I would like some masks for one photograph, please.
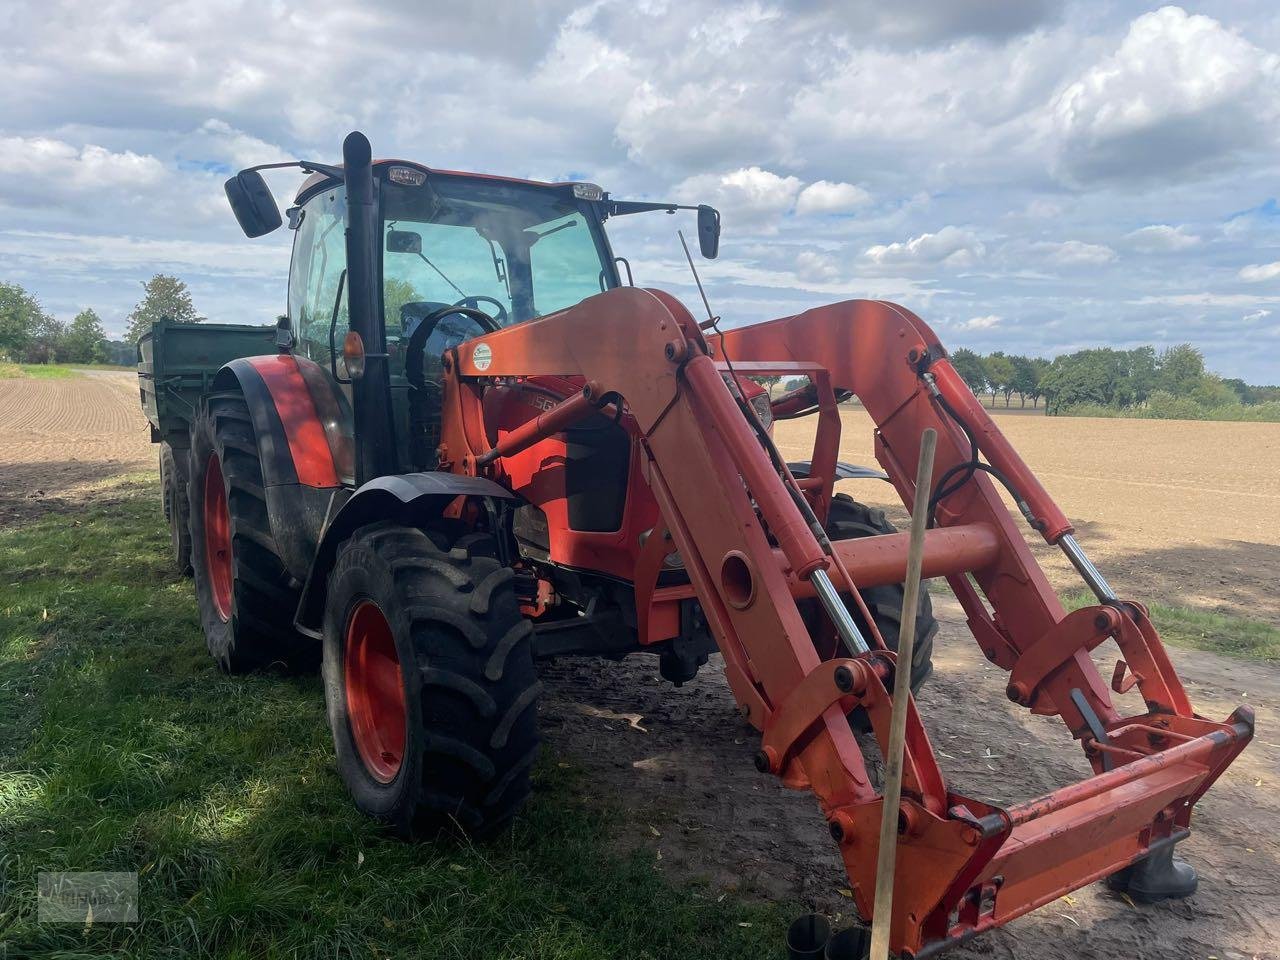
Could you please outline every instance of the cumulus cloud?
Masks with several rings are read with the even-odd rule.
[[[1161,253],[1182,251],[1201,244],[1201,237],[1189,233],[1181,226],[1173,226],[1160,224],[1147,226],[1131,232],[1124,238],[1132,249],[1144,253]]]
[[[864,189],[853,184],[820,180],[807,186],[800,192],[796,205],[796,213],[801,214],[841,214],[852,213],[869,205],[872,200],[871,195]]]
[[[991,314],[992,315],[976,316],[955,325],[957,329],[963,331],[985,330],[993,328],[999,325],[1003,318],[997,315]]]
[[[1039,242],[1031,245],[1032,250],[1041,254],[1047,262],[1063,266],[1099,265],[1115,260],[1116,254],[1109,246],[1093,244],[1075,240],[1060,242]]]
[[[1183,174],[1236,160],[1241,152],[1274,143],[1280,110],[1280,56],[1262,49],[1208,16],[1192,15],[1173,5],[1136,17],[1118,48],[1064,87],[1052,106],[1052,120],[1060,151],[1058,162],[1062,175],[1078,183],[1100,179],[1139,180]]]
[[[918,265],[941,264],[952,267],[968,267],[984,256],[986,251],[985,245],[970,231],[953,226],[946,226],[935,233],[925,233],[906,241],[872,246],[865,251],[865,257],[877,265]]]
[[[792,208],[801,189],[802,181],[794,176],[781,176],[755,166],[720,174],[702,174],[685,179],[675,189],[676,199],[688,203],[708,203],[719,208],[738,227],[751,227],[768,231],[775,227],[777,219]]]
[[[165,174],[164,165],[155,157],[130,151],[114,152],[94,144],[77,145],[49,137],[0,137],[0,168],[7,174],[0,183],[0,196],[12,203],[27,204],[46,202],[49,198],[95,190],[108,190],[121,187],[144,188],[162,179]]]
[[[797,255],[795,262],[795,268],[796,274],[800,279],[811,282],[831,282],[839,279],[842,272],[836,259],[829,255],[811,251],[804,251]]]
[[[1250,283],[1266,281],[1280,277],[1280,260],[1272,263],[1245,266],[1238,273],[1239,279]]]

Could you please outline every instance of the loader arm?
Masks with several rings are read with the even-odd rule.
[[[857,585],[901,577],[906,552],[894,537],[838,542],[826,551],[797,503],[797,493],[822,518],[832,495],[840,426],[837,396],[847,390],[860,398],[876,425],[876,455],[907,507],[926,492],[913,489],[919,438],[925,426],[939,430],[937,470],[966,480],[937,506],[937,526],[926,535],[925,574],[946,577],[966,611],[970,628],[987,657],[1010,673],[1007,695],[1038,714],[1057,715],[1084,747],[1095,776],[1007,810],[948,789],[914,705],[909,705],[891,943],[899,956],[926,957],[1165,848],[1186,835],[1192,805],[1249,741],[1253,716],[1243,707],[1223,724],[1196,717],[1142,606],[1114,598],[1090,564],[1082,569],[1102,596],[1098,605],[1067,616],[985,470],[994,469],[1015,491],[1020,510],[1048,541],[1076,550],[1069,523],[960,380],[930,328],[898,306],[865,300],[842,303],[707,339],[681,304],[662,292],[621,287],[566,310],[462,344],[445,357],[442,469],[502,479],[502,459],[599,410],[623,407],[639,424],[648,480],[723,656],[732,693],[763,737],[756,764],[794,787],[812,788],[841,850],[860,912],[870,918],[881,805],[846,715],[863,707],[882,743],[888,735],[894,657],[874,638],[864,654],[821,661],[796,604],[825,575],[855,597]],[[807,374],[816,388],[818,423],[810,476],[796,480],[775,465],[722,377],[726,352],[739,374]],[[489,384],[536,375],[581,376],[585,390],[489,445],[480,400]],[[1139,687],[1148,712],[1121,717],[1089,651],[1110,638],[1127,664],[1112,677],[1116,691]],[[986,465],[972,469],[968,429]]]

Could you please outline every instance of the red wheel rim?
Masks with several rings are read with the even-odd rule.
[[[367,771],[378,782],[387,783],[394,779],[401,767],[406,737],[406,707],[400,666],[390,625],[379,607],[371,601],[363,600],[353,609],[348,619],[345,637],[344,668],[345,690],[349,723],[355,744]]]
[[[232,565],[230,520],[223,476],[219,460],[215,453],[209,457],[204,483],[203,515],[205,558],[205,564],[215,609],[223,622],[230,620],[232,603]]]

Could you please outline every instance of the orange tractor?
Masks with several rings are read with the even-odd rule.
[[[1142,604],[1118,598],[1075,541],[1072,526],[956,373],[934,331],[907,309],[881,301],[848,301],[724,333],[664,292],[631,286],[629,265],[609,248],[607,219],[677,205],[616,201],[592,183],[541,183],[436,170],[413,162],[372,160],[367,139],[351,134],[341,167],[298,161],[311,174],[287,214],[294,239],[288,306],[268,354],[238,358],[206,373],[188,429],[157,430],[189,491],[190,554],[208,648],[227,671],[321,659],[338,768],[359,809],[407,833],[452,824],[479,836],[503,828],[524,803],[537,750],[538,656],[654,652],[667,680],[685,682],[717,651],[742,714],[760,733],[757,768],[817,797],[864,919],[872,913],[881,801],[856,737],[862,728],[887,738],[908,544],[877,512],[832,489],[842,477],[886,475],[908,507],[925,496],[932,520],[923,545],[923,576],[947,579],[985,656],[1009,675],[1004,695],[1036,714],[1058,716],[1092,765],[1093,776],[1033,801],[1003,807],[956,792],[941,772],[918,712],[908,707],[891,937],[895,954],[923,959],[1103,877],[1141,899],[1188,895],[1196,873],[1171,853],[1188,832],[1193,805],[1252,738],[1253,715],[1243,706],[1223,722],[1196,715]],[[1003,486],[1032,530],[1067,554],[1098,602],[1068,615],[1034,559],[998,489]],[[255,167],[226,183],[238,223],[253,238],[281,226],[281,214]],[[855,396],[871,416],[882,474],[838,462],[842,401]],[[785,463],[770,436],[774,420],[813,417],[814,451],[806,463]],[[925,594],[918,612],[912,686],[926,679],[935,625]],[[915,489],[919,439],[928,426],[938,431],[936,473],[929,489]],[[696,207],[701,252],[716,256],[720,214]],[[1108,683],[1090,653],[1110,639],[1121,656]],[[751,379],[782,376],[806,385],[773,398]],[[1111,696],[1137,689],[1145,706],[1124,716]],[[158,360],[149,374],[154,392],[166,381]]]

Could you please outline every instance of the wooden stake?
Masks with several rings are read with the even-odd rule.
[[[903,766],[902,760],[908,704],[911,696],[910,685],[924,540],[932,481],[937,435],[935,429],[927,428],[922,434],[911,522],[908,557],[892,704],[891,721],[885,764],[882,819],[879,839],[870,960],[888,960]]]

